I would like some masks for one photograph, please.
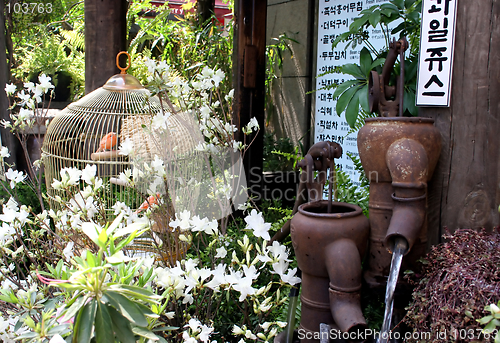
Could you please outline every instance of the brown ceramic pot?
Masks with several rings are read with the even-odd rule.
[[[359,300],[359,291],[361,287],[361,261],[366,251],[369,232],[369,224],[360,207],[352,204],[333,202],[332,207],[332,213],[327,213],[327,201],[317,201],[301,205],[291,222],[291,231],[292,243],[295,250],[298,265],[302,272],[302,311],[300,329],[310,333],[310,337],[314,337],[314,332],[319,332],[320,323],[329,324],[333,327],[338,327],[341,331],[347,332],[366,329],[366,323],[361,311]],[[314,339],[302,339],[301,342],[320,342]]]
[[[370,221],[370,244],[368,258],[368,266],[364,276],[368,284],[373,287],[384,287],[389,272],[391,261],[390,251],[396,237],[402,237],[407,241],[408,249],[405,259],[406,268],[411,268],[415,261],[425,252],[427,240],[426,211],[426,188],[436,166],[441,148],[441,135],[435,126],[432,118],[385,117],[387,118],[369,118],[358,133],[358,147],[360,159],[366,174],[370,181],[369,217]]]

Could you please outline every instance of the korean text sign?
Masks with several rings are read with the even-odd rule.
[[[422,8],[421,31],[421,37],[416,102],[416,106],[449,106],[452,74],[456,11],[456,0],[423,0]]]

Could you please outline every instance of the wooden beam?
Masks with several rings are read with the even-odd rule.
[[[452,232],[459,228],[490,229],[500,224],[498,209],[500,202],[500,99],[498,95],[500,91],[500,79],[497,74],[500,68],[500,5],[496,0],[465,0],[457,2],[457,20],[451,101],[450,108],[421,108],[420,115],[434,118],[443,138],[443,146],[440,159],[429,188],[429,244],[438,244],[446,226]]]
[[[254,139],[253,143],[244,156],[244,163],[247,180],[250,190],[250,194],[259,198],[262,194],[263,134],[265,122],[264,117],[265,106],[264,102],[265,94],[265,75],[266,61],[265,57],[266,35],[267,0],[235,0],[235,24],[233,62],[234,78],[234,85],[233,122],[238,129],[236,139],[243,141],[243,135],[240,129],[249,123],[252,116],[256,118],[261,129],[256,137],[247,137],[245,141],[249,142]]]
[[[9,67],[7,63],[6,43],[4,1],[0,1],[0,78],[0,120],[4,120],[11,121],[8,109],[9,105],[7,96],[4,90],[6,84],[9,83]],[[24,160],[24,155],[22,149],[18,140],[9,130],[4,128],[2,125],[0,130],[1,134],[1,141],[2,145],[8,147],[10,153],[10,157],[6,158],[6,162],[12,165],[16,165],[18,169],[25,169],[23,164]]]
[[[128,1],[124,0],[85,0],[85,88],[85,92],[88,93],[100,87],[112,76],[119,73],[119,69],[115,66],[116,55],[121,51],[126,50],[126,16],[128,5]]]

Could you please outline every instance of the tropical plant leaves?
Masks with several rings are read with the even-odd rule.
[[[359,94],[355,94],[355,96],[353,97],[351,102],[347,106],[345,114],[346,120],[351,127],[354,126],[355,123],[358,116],[359,110]],[[356,93],[358,93],[359,87],[357,90],[356,88]]]
[[[353,98],[359,87],[360,86],[354,86],[348,89],[338,98],[336,106],[336,110],[339,115],[343,112],[350,103]],[[359,98],[358,100],[358,107],[359,105]]]
[[[95,333],[96,343],[106,343],[114,341],[114,336],[112,323],[111,318],[109,314],[107,306],[99,302],[97,306],[97,310],[95,318]]]
[[[116,309],[127,319],[131,322],[138,326],[146,327],[148,324],[147,320],[142,310],[133,302],[128,299],[124,296],[116,292],[112,291],[105,291],[102,300],[106,302],[111,305]]]
[[[89,343],[92,336],[97,304],[96,300],[92,299],[79,311],[75,323],[73,331],[73,343]]]
[[[136,343],[136,341],[130,325],[130,322],[116,310],[110,306],[106,306],[111,319],[113,327],[113,330],[121,343]]]

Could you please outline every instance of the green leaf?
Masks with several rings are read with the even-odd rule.
[[[31,339],[39,336],[39,333],[35,332],[27,332],[23,334],[18,336],[16,339],[17,340],[27,339]]]
[[[494,343],[500,343],[500,331],[498,332],[497,333],[495,337]]]
[[[82,295],[75,299],[71,306],[67,309],[64,315],[60,320],[61,322],[65,322],[69,320],[75,316],[76,314],[81,308],[85,303],[87,299],[87,297]]]
[[[368,85],[366,85],[362,87],[358,93],[359,93],[359,103],[361,107],[365,112],[369,112],[370,111],[369,106],[369,98]]]
[[[136,343],[136,341],[130,325],[130,322],[125,318],[114,308],[110,306],[106,306],[111,319],[113,325],[113,329],[117,337],[121,343]]]
[[[354,127],[357,118],[359,113],[359,95],[355,94],[357,95],[353,96],[352,100],[347,107],[345,114],[346,120],[350,126],[350,127]]]
[[[380,6],[382,14],[383,13],[389,17],[394,13],[399,13],[398,7],[391,3],[385,3]]]
[[[89,268],[93,268],[97,266],[97,262],[95,257],[91,252],[87,250],[86,253],[86,257],[87,263]]]
[[[155,341],[159,340],[158,336],[149,330],[145,328],[139,327],[133,327],[132,330],[135,334],[149,339],[150,340]]]
[[[487,316],[486,316],[482,318],[477,320],[478,323],[479,321],[479,323],[484,325],[485,324],[490,322],[493,318],[493,316],[489,315]]]
[[[407,22],[403,22],[401,23],[391,30],[391,35],[394,35],[403,30],[407,27],[408,23]]]
[[[97,303],[95,299],[91,299],[79,312],[74,326],[73,335],[73,343],[89,343],[92,336],[92,332],[93,330]]]
[[[349,33],[353,33],[357,32],[367,23],[369,16],[366,14],[361,17],[356,19],[350,24],[349,29]]]
[[[379,23],[381,18],[381,14],[379,10],[375,10],[370,16],[369,21],[371,25],[375,28],[378,24]]]
[[[138,326],[146,327],[148,324],[147,320],[140,308],[136,304],[117,292],[111,291],[105,291],[104,294],[103,301],[107,302],[120,312],[123,316]]]
[[[495,331],[496,327],[495,323],[492,321],[490,321],[483,330],[484,333],[493,333]],[[483,324],[485,323],[480,323]],[[483,317],[482,319],[484,319]]]
[[[372,70],[379,66],[384,64],[386,59],[384,58],[379,58],[374,61],[373,62],[370,67],[371,71]]]
[[[171,331],[179,329],[179,327],[169,326],[161,326],[163,327],[158,327],[153,329],[154,332]]]
[[[138,236],[139,236],[146,231],[148,230],[146,229],[140,231],[134,232],[126,238],[121,241],[120,242],[116,247],[116,251],[120,250],[125,246],[127,245]]]
[[[356,80],[348,80],[339,85],[338,86],[334,92],[333,95],[334,100],[336,98],[346,91],[348,88],[356,84],[357,84],[358,81]]]
[[[405,88],[404,95],[404,109],[409,111],[413,116],[417,116],[418,114],[418,109],[415,104],[415,92],[408,92]]]
[[[70,325],[68,324],[63,324],[61,325],[55,326],[48,330],[48,335],[52,336],[58,334],[64,333],[64,331],[68,330]]]
[[[95,335],[96,343],[106,343],[114,341],[114,336],[112,328],[112,321],[107,309],[107,306],[99,302],[97,305],[97,311],[95,319]]]
[[[405,0],[404,3],[405,8],[408,9],[414,4],[416,0]]]
[[[119,284],[121,285],[112,285],[110,288],[111,290],[120,292],[122,291],[126,291],[140,294],[147,297],[156,297],[155,293],[145,288],[135,286],[131,285]]]
[[[358,86],[353,86],[344,92],[339,98],[336,105],[336,110],[338,115],[340,115],[345,109],[349,104],[354,95],[357,91],[358,90]],[[359,97],[357,100],[359,105]]]
[[[411,22],[418,23],[420,22],[420,16],[419,12],[415,11],[408,14],[407,17]]]
[[[342,41],[343,41],[349,37],[350,32],[344,32],[336,37],[332,44],[332,48],[334,48]]]
[[[106,244],[108,239],[108,235],[105,229],[103,229],[98,236],[97,239],[99,247],[104,248],[106,247]]]
[[[342,73],[351,75],[358,79],[366,79],[366,76],[362,71],[359,65],[355,64],[346,64],[342,66],[341,67],[340,69],[341,73]]]
[[[371,70],[371,66],[373,62],[371,55],[369,51],[365,46],[360,52],[360,65],[361,73],[365,76],[363,77],[368,78],[368,76]]]
[[[405,84],[410,84],[411,80],[414,82],[411,82],[412,84],[416,84],[415,80],[413,80],[414,79],[416,78],[418,67],[418,61],[416,58],[415,60],[411,60],[409,63],[405,63]]]
[[[396,5],[398,9],[403,10],[405,7],[405,1],[403,0],[392,0],[391,2],[395,5]]]
[[[144,315],[153,318],[158,318],[159,316],[158,314],[154,313],[151,309],[144,305],[139,303],[136,303],[136,304],[142,311]]]

